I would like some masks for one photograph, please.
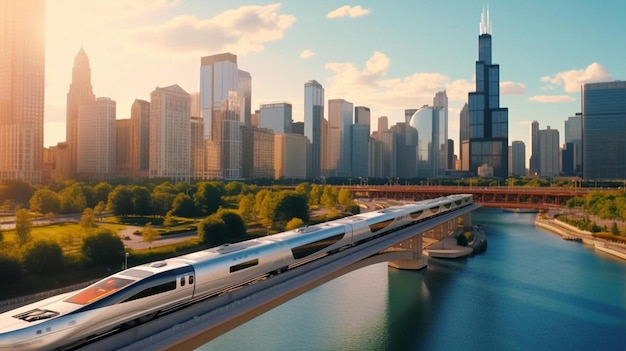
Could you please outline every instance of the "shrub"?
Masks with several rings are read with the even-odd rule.
[[[63,255],[62,250],[58,243],[45,240],[38,240],[29,245],[24,251],[23,262],[24,267],[28,273],[37,275],[38,274],[57,274],[63,270]]]

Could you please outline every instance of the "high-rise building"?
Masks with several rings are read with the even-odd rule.
[[[447,169],[450,170],[454,170],[455,168],[455,163],[454,144],[454,140],[452,139],[448,139],[447,144],[447,154],[448,152],[447,159]]]
[[[79,178],[92,181],[108,180],[116,177],[116,102],[107,97],[98,97],[95,101],[83,104],[79,106],[78,133],[78,141],[77,174]]]
[[[310,144],[308,138],[303,135],[297,134],[274,134],[274,179],[305,179],[307,176],[307,168],[306,151]]]
[[[293,122],[292,125],[292,133],[295,134],[304,135],[304,122]]]
[[[478,62],[476,60],[476,91],[468,94],[469,105],[469,151],[470,171],[475,173],[480,165],[487,165],[493,168],[494,177],[504,178],[508,177],[508,109],[500,107],[499,98],[499,85],[500,81],[499,64],[492,64],[492,46],[491,25],[489,18],[489,11],[482,13],[480,26]]]
[[[132,128],[132,123],[131,119],[116,119],[115,123],[116,123],[116,178],[129,178],[132,174],[131,154]]]
[[[411,119],[415,112],[419,109],[415,108],[411,108],[413,109],[406,109],[404,110],[405,114],[405,119],[404,123],[407,125],[411,125],[410,124]]]
[[[383,177],[384,174],[383,169],[383,159],[384,155],[383,150],[383,145],[382,141],[374,139],[370,139],[369,144],[369,150],[368,154],[369,158],[368,163],[368,177]]]
[[[259,127],[273,130],[277,134],[292,133],[292,104],[287,102],[275,102],[262,104],[260,106]]]
[[[394,132],[396,136],[396,176],[400,178],[412,178],[417,176],[417,168],[416,164],[417,158],[417,145],[418,139],[417,130],[409,124],[403,123],[398,123],[389,129]]]
[[[624,150],[626,150],[626,81],[611,81],[613,82],[591,83],[583,84],[581,101],[582,105],[583,158],[582,163],[584,179],[626,179],[626,162],[624,162]]]
[[[582,169],[582,113],[576,113],[576,115],[570,117],[565,121],[564,130],[566,147],[571,154],[572,160],[571,159],[572,164],[571,175],[581,175]],[[573,144],[568,147],[569,143]],[[563,160],[563,162],[568,162],[569,161]]]
[[[226,179],[239,179],[241,175],[241,132],[239,126],[244,122],[251,126],[250,100],[251,80],[249,73],[238,69],[237,56],[230,53],[223,53],[201,58],[200,81],[200,101],[202,117],[204,121],[204,127],[205,147],[208,141],[215,142],[211,148],[217,147],[217,164],[207,159],[205,163],[206,177],[209,178],[217,174]],[[213,153],[205,149],[206,158]],[[217,169],[211,168],[216,164],[220,167]]]
[[[525,145],[523,141],[513,141],[511,147],[511,175],[515,177],[519,177],[524,175],[525,173],[526,156],[525,155]]]
[[[363,178],[368,176],[369,168],[368,164],[369,158],[369,147],[368,145],[370,140],[369,133],[369,126],[364,124],[354,124],[350,126],[350,141],[351,143],[350,148],[351,152],[350,167],[350,177],[359,177]]]
[[[380,138],[382,145],[383,150],[382,165],[383,177],[397,177],[397,137],[396,133],[392,130],[389,129],[379,133]]]
[[[185,181],[189,183],[191,176],[191,153],[190,138],[191,134],[190,95],[177,84],[162,88],[158,87],[151,93],[150,112],[150,150],[149,173],[150,178],[165,178],[175,182]]]
[[[242,152],[242,177],[246,179],[274,179],[274,131],[271,129],[245,126],[241,126],[243,143]]]
[[[130,149],[131,178],[147,178],[149,169],[150,145],[150,102],[143,100],[135,99],[131,107],[131,126]]]
[[[378,118],[378,123],[377,130],[380,134],[381,133],[388,130],[389,129],[388,124],[388,117],[386,116],[382,116]]]
[[[460,170],[469,171],[470,164],[469,151],[469,133],[470,129],[469,116],[469,107],[466,102],[460,112],[459,143],[460,141],[459,150],[459,157],[461,165]]]
[[[370,131],[371,117],[370,108],[365,106],[357,106],[355,107],[354,116],[355,118],[354,123],[357,124],[367,125],[368,136],[369,138]]]
[[[70,159],[69,148],[67,142],[61,142],[54,146],[48,147],[48,152],[44,152],[44,164],[49,164],[50,174],[48,182],[61,181],[71,178],[70,167]]]
[[[529,171],[530,175],[538,175],[540,167],[540,156],[539,133],[539,125],[538,121],[533,121],[531,124],[531,149],[530,166]]]
[[[207,179],[205,172],[206,159],[205,152],[205,141],[203,135],[204,123],[202,117],[191,114],[190,137],[190,143],[191,151],[190,155],[191,159],[191,175],[192,179]],[[192,107],[194,102],[192,94]],[[194,111],[193,107],[191,111]]]
[[[93,91],[91,81],[91,72],[89,60],[82,46],[74,60],[74,64],[72,72],[72,81],[67,95],[66,118],[66,140],[68,144],[70,152],[70,162],[71,172],[75,173],[77,169],[78,147],[78,138],[79,140],[78,126],[80,115],[80,106],[91,103],[96,100]]]
[[[42,179],[43,153],[44,97],[45,67],[45,0],[4,0],[0,4],[0,179],[19,179],[41,184]]]
[[[304,135],[309,139],[310,145],[310,168],[307,172],[307,178],[312,179],[320,177],[323,157],[322,156],[322,139],[323,129],[322,129],[324,109],[324,90],[321,84],[314,80],[310,80],[304,84]]]
[[[328,126],[327,161],[326,170],[328,176],[346,177],[350,177],[351,157],[351,150],[350,129],[353,122],[353,104],[343,99],[332,99],[328,101]]]
[[[559,134],[558,130],[552,129],[548,126],[546,130],[539,130],[539,143],[540,151],[539,156],[540,160],[539,175],[541,177],[554,177],[560,175],[560,157]]]
[[[448,163],[447,140],[447,121],[444,108],[438,107],[424,106],[416,111],[411,119],[410,126],[414,128],[419,136],[417,139],[416,162],[416,176],[422,178],[437,178],[443,176]]]

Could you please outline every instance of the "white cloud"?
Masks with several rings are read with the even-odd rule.
[[[337,18],[345,17],[349,17],[354,18],[364,16],[370,14],[370,10],[363,8],[359,5],[351,7],[352,6],[345,5],[334,10],[328,13],[326,17],[330,19]]]
[[[555,85],[563,85],[566,92],[580,92],[581,84],[587,83],[607,81],[613,80],[611,76],[605,68],[601,64],[594,62],[585,68],[576,70],[571,70],[557,73],[553,76],[547,76],[541,77],[541,82],[548,83]]]
[[[200,19],[193,15],[178,16],[167,22],[157,26],[144,27],[137,31],[136,41],[159,46],[168,51],[175,50],[185,51],[196,56],[196,52],[218,52],[229,51],[242,55],[263,50],[265,43],[281,39],[285,31],[292,26],[296,20],[295,16],[277,13],[281,4],[272,4],[264,6],[242,6],[236,9],[228,10],[208,19]]]
[[[312,50],[308,49],[306,49],[302,51],[299,56],[302,59],[307,59],[315,55],[315,54]]]
[[[524,95],[526,92],[526,85],[522,83],[518,83],[507,81],[505,82],[501,82],[500,85],[500,91],[501,95]]]
[[[543,103],[556,103],[571,102],[576,100],[572,97],[567,95],[539,95],[535,96],[532,96],[527,99],[531,101]]]

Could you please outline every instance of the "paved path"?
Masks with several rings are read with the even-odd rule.
[[[135,231],[140,231],[144,228],[140,226],[129,226],[118,232],[118,234],[125,246],[133,250],[146,249],[152,247],[157,247],[177,243],[197,237],[197,232],[194,231],[185,233],[162,236],[158,239],[150,243],[144,241],[141,235],[134,234]]]

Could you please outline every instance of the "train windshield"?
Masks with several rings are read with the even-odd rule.
[[[85,305],[96,301],[119,290],[135,281],[133,280],[114,277],[110,277],[86,288],[82,291],[64,300],[66,302],[74,303],[76,304]]]

